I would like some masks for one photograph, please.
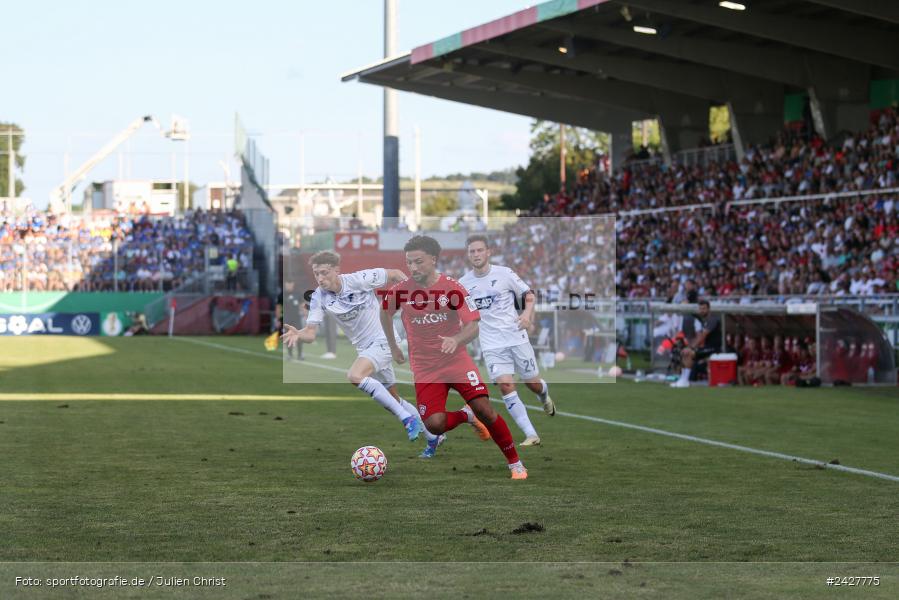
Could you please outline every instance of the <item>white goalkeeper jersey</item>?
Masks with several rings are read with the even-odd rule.
[[[529,341],[527,332],[519,328],[516,304],[523,309],[524,293],[531,289],[513,270],[505,266],[491,265],[489,271],[484,276],[478,276],[471,270],[458,280],[465,287],[480,313],[479,334],[481,350],[489,350],[519,345]]]
[[[323,321],[325,310],[335,317],[339,326],[353,345],[360,350],[366,348],[374,342],[386,340],[379,318],[379,301],[374,290],[384,286],[387,281],[386,268],[376,268],[340,275],[342,286],[339,293],[331,292],[318,287],[311,296],[307,324],[319,324]]]

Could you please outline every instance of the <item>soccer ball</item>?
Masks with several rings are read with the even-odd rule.
[[[609,370],[609,375],[612,377],[617,377],[621,376],[622,372],[622,369],[616,365],[617,366],[612,366]]]
[[[387,468],[387,462],[386,455],[378,448],[374,446],[364,446],[355,451],[351,460],[351,468],[355,477],[365,482],[371,482],[376,481],[382,477],[386,472]]]

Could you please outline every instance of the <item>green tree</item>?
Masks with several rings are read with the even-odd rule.
[[[451,193],[439,193],[425,197],[422,202],[422,214],[428,216],[446,216],[458,208],[457,200]]]
[[[553,193],[561,189],[560,164],[561,138],[559,125],[548,121],[537,120],[532,123],[530,145],[531,155],[527,166],[519,167],[516,171],[517,180],[515,194],[504,194],[502,198],[504,209],[527,209],[533,207],[545,193]],[[594,164],[598,155],[609,153],[610,143],[608,134],[584,128],[565,126],[565,163],[566,179],[569,184],[576,180],[577,170]]]
[[[655,153],[661,152],[661,134],[660,125],[658,119],[648,119],[641,121],[634,121],[632,125],[633,150],[638,153],[643,146]]]
[[[24,170],[25,162],[25,157],[21,152],[21,148],[24,143],[23,129],[19,126],[13,123],[8,123],[0,122],[0,197],[7,197],[9,194],[9,163],[10,153],[9,149],[10,137],[10,133],[12,133],[12,148],[15,153],[15,167],[20,171]],[[15,194],[18,198],[24,191],[25,187],[23,182],[14,174],[15,180]]]

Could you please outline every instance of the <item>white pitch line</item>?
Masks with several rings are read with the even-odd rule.
[[[557,410],[556,414],[563,416],[611,425],[684,440],[774,458],[798,462],[830,469],[899,482],[899,476],[841,465],[827,463],[816,460],[743,446],[654,428],[596,417],[565,412]],[[539,407],[525,405],[532,410],[543,410]]]
[[[828,469],[876,478],[895,482],[899,482],[899,476],[842,465],[832,464],[817,460],[718,441],[659,429],[645,426],[562,411],[557,411],[556,415],[625,428],[712,446],[734,450],[751,454],[806,464]],[[281,357],[234,347],[182,337],[172,337],[178,340],[220,349],[252,355],[281,361]],[[301,365],[335,371],[346,372],[343,368],[305,362]],[[526,408],[533,411],[543,412],[542,407],[524,404]],[[490,397],[492,401],[499,404],[503,404],[502,400]],[[412,385],[411,381],[398,381],[399,383]]]

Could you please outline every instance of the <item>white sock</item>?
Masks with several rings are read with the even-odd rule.
[[[542,385],[542,391],[537,395],[544,398],[548,393],[548,385],[545,380],[541,379],[540,378],[540,382]]]
[[[376,402],[389,411],[401,422],[412,415],[408,414],[404,406],[397,401],[383,385],[381,382],[371,377],[366,377],[358,384],[358,388],[372,396]]]
[[[509,463],[508,466],[510,470],[515,468],[518,467],[523,467],[523,464],[520,460],[514,463]]]
[[[473,423],[475,417],[473,412],[470,407],[466,404],[462,409],[466,414],[468,418],[468,423]]]
[[[527,410],[519,398],[517,391],[514,391],[502,397],[508,411],[519,428],[524,432],[527,437],[537,436],[536,431],[529,419],[527,414]]]
[[[691,373],[691,369],[689,368],[684,367],[683,369],[682,367],[682,372],[680,378],[681,381],[688,382]]]
[[[417,407],[413,405],[409,402],[402,398],[400,398],[399,401],[400,405],[406,410],[406,412],[412,415],[418,415],[419,413]]]
[[[419,415],[419,411],[416,407],[404,399],[400,397],[400,403],[407,411],[413,415]],[[437,438],[437,436],[428,431],[427,427],[426,427],[422,421],[422,431],[428,441],[430,441]]]

